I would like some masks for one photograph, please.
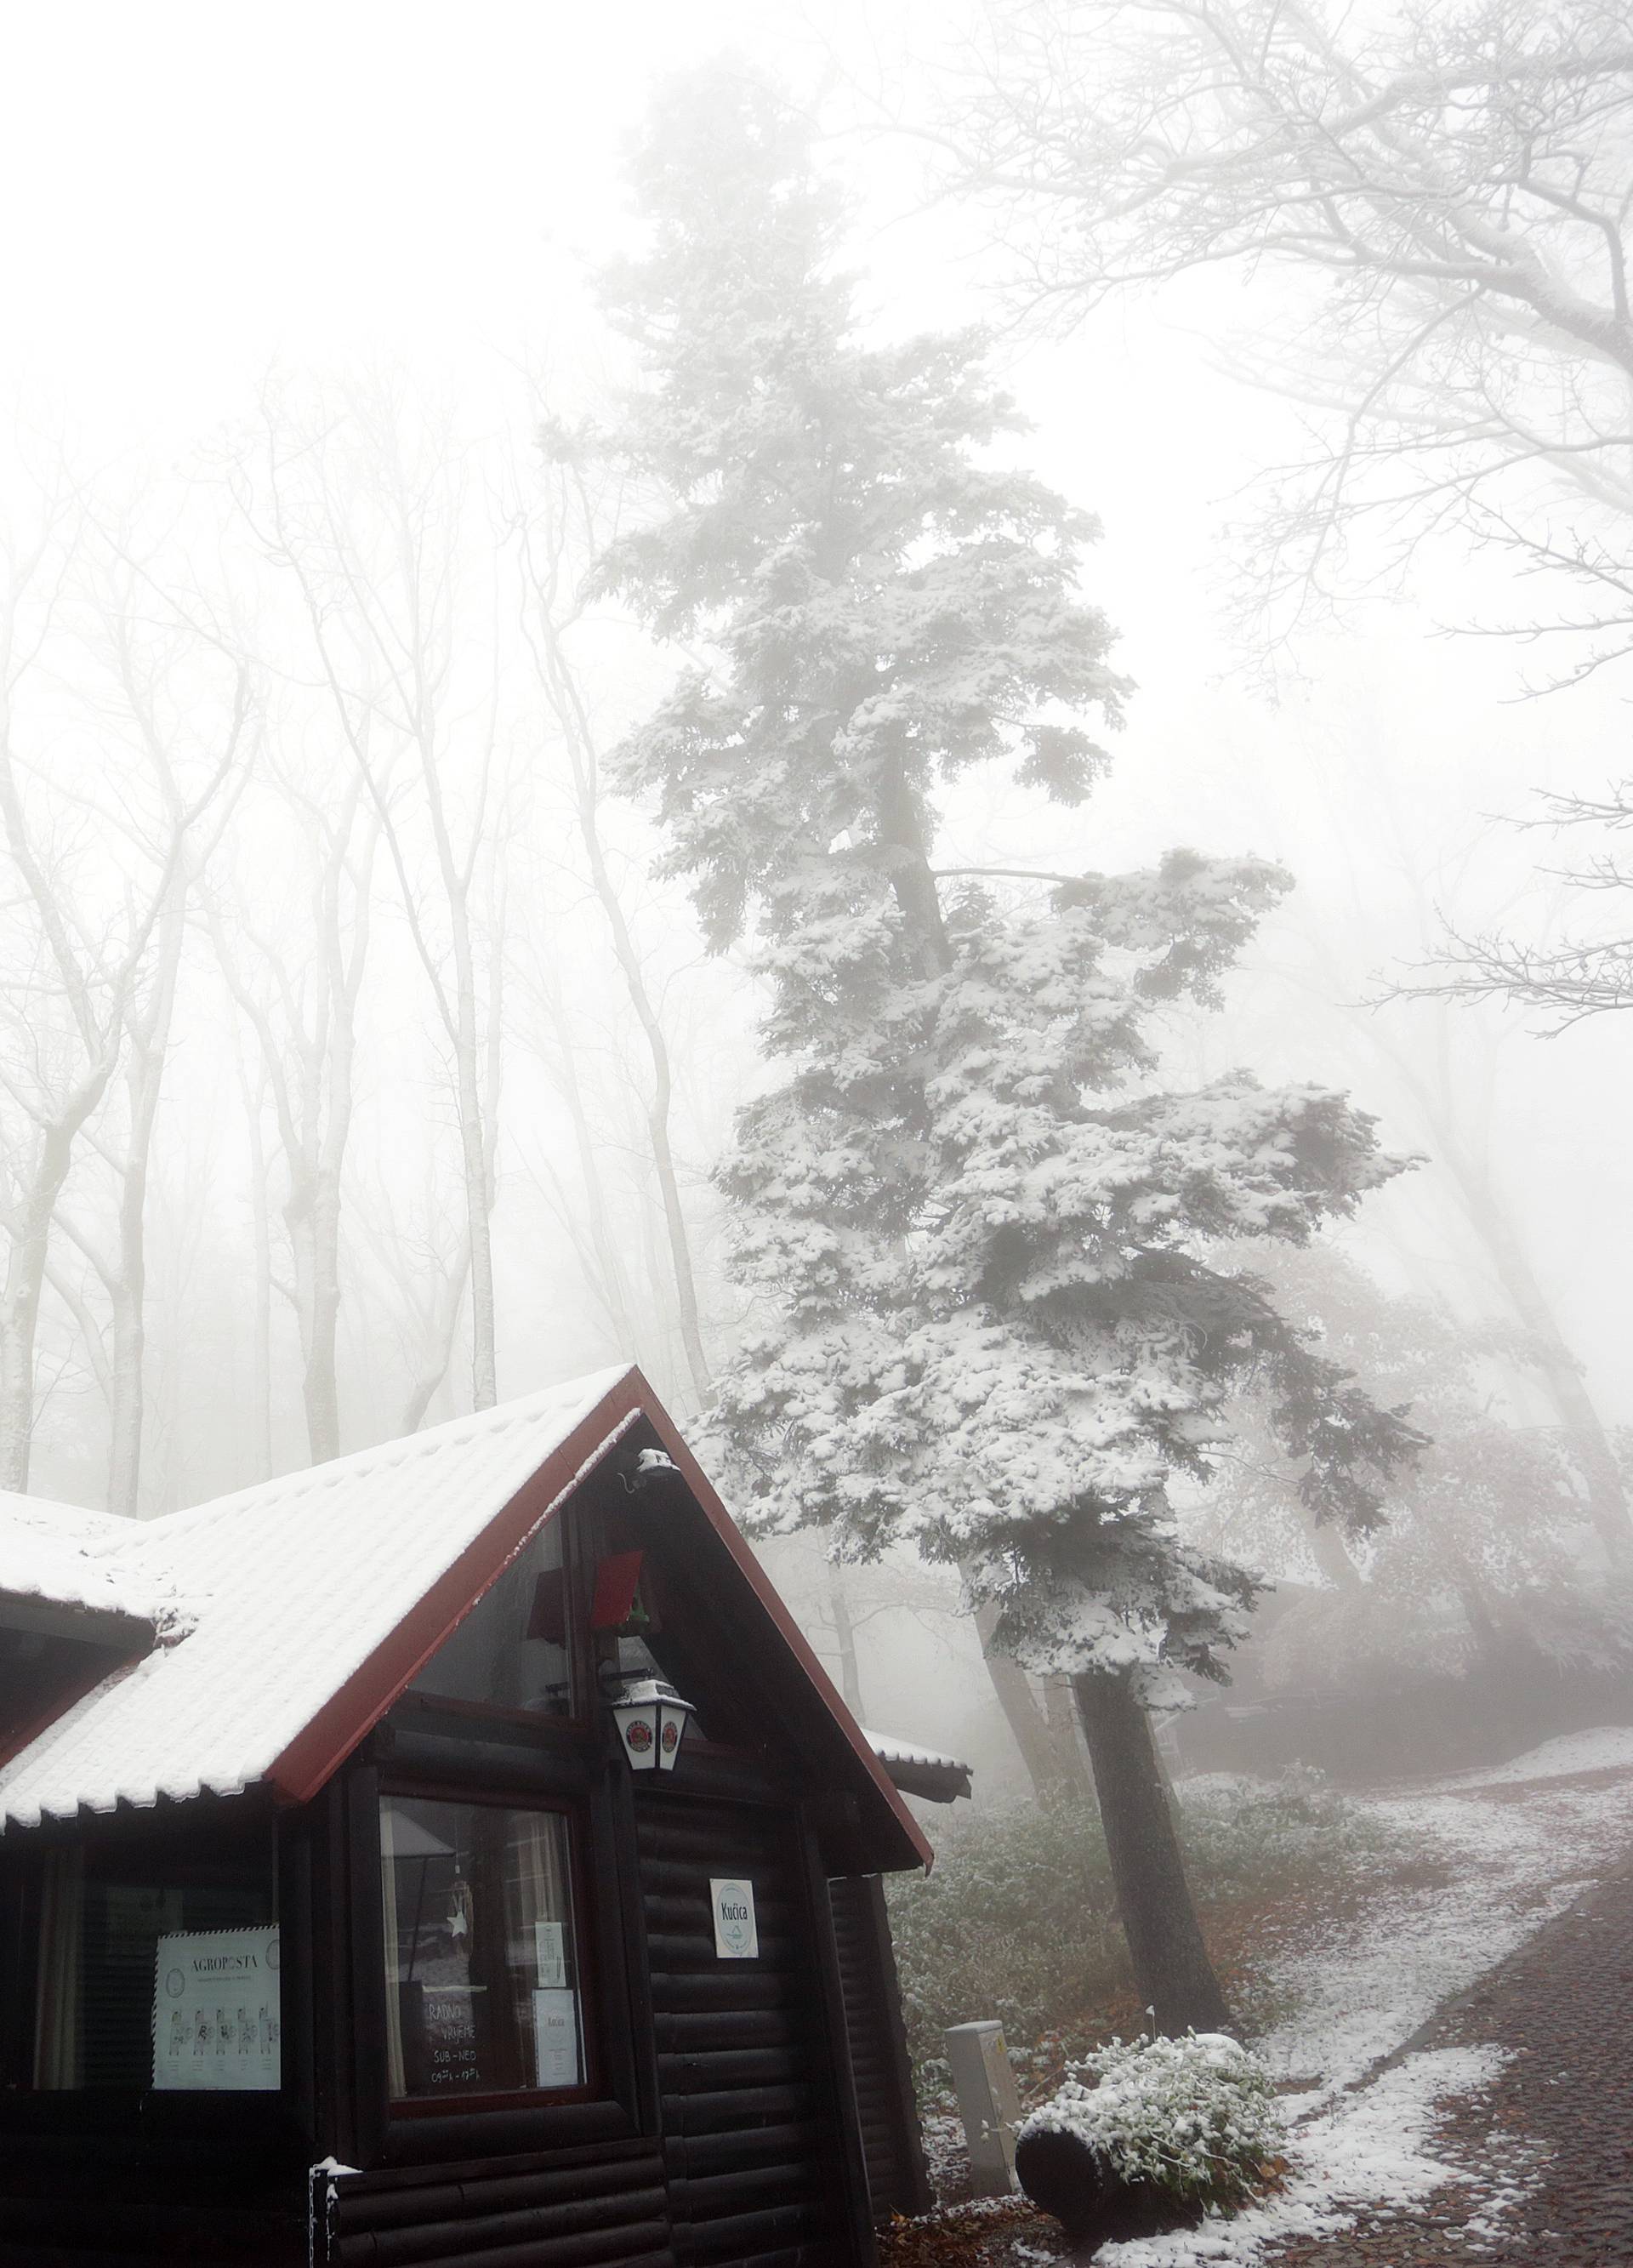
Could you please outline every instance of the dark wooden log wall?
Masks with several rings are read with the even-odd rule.
[[[136,2131],[123,2136],[8,2138],[0,2146],[0,2268],[154,2268],[155,2263],[232,2264],[232,2268],[293,2268],[306,2258],[306,2235],[298,2179],[291,2180],[282,2161],[218,2141],[168,2142]]]
[[[663,2154],[655,2140],[643,2139],[569,2151],[417,2169],[313,2177],[313,2259],[335,2268],[673,2268]]]
[[[843,1999],[851,2069],[874,2218],[882,2223],[892,2213],[925,2213],[931,2203],[900,2006],[899,1986],[881,1880],[877,1875],[838,1877],[828,1885]]]
[[[643,1791],[636,1822],[675,2257],[688,2268],[850,2268],[854,2255],[842,2173],[844,2154],[795,1815],[769,1806],[672,1800],[657,1789]],[[754,1882],[760,1955],[754,1960],[720,1959],[715,1949],[710,1879],[743,1876]]]

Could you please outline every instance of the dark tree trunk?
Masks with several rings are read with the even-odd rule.
[[[1166,2035],[1225,2029],[1231,2019],[1195,1917],[1174,1822],[1147,1712],[1123,1677],[1092,1674],[1073,1681],[1106,1836],[1117,1904],[1141,2000],[1154,2010],[1158,2029]]]
[[[1078,1716],[1070,1677],[1053,1674],[1042,1679],[1042,1705],[1048,1734],[1054,1778],[1064,1800],[1085,1802],[1092,1797],[1092,1786],[1080,1742]]]
[[[1035,1801],[1048,1810],[1074,1800],[1087,1800],[1092,1791],[1076,1750],[1066,1752],[1020,1665],[997,1645],[995,1634],[1000,1611],[996,1602],[989,1602],[976,1610],[974,1619],[993,1690],[1031,1782]]]

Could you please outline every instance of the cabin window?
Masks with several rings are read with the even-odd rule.
[[[464,1617],[412,1683],[410,1690],[424,1696],[484,1707],[554,1715],[572,1715],[570,1620],[563,1549],[563,1522],[554,1519],[529,1543]]]
[[[381,1801],[381,1843],[389,2090],[394,2099],[445,2099],[578,2088],[585,2080],[580,1970],[574,1927],[570,1821],[557,1810],[395,1796]]]
[[[185,1852],[168,1838],[72,1846],[47,1854],[42,1869],[33,2074],[37,2090],[140,2089],[245,2092],[276,2090],[280,2081],[279,1963],[274,1872],[269,1839],[236,1851],[231,1839],[208,1852]]]

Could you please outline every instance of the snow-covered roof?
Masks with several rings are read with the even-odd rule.
[[[518,1550],[632,1425],[644,1420],[666,1445],[700,1513],[820,1705],[813,1720],[861,1771],[872,1852],[892,1865],[931,1862],[931,1848],[880,1763],[636,1368],[621,1366],[150,1521],[127,1521],[0,1496],[0,1554],[38,1597],[72,1604],[71,1594],[144,1622],[126,1660],[9,1756],[0,1748],[0,1828],[209,1793],[229,1797],[262,1782],[288,1801],[309,1800],[387,1708]]]
[[[898,1788],[938,1800],[949,1801],[958,1795],[969,1795],[973,1766],[950,1755],[899,1739],[894,1736],[863,1728],[863,1735]]]
[[[0,1553],[15,1552],[21,1576],[31,1543],[44,1545],[33,1573],[64,1588],[75,1554],[84,1557],[84,1587],[122,1600],[170,1594],[180,1603],[174,1630],[139,1659],[112,1674],[0,1768],[0,1820],[11,1824],[210,1792],[232,1794],[267,1777],[322,1709],[416,1609],[502,1510],[626,1373],[615,1368],[150,1521],[103,1521],[78,1545],[9,1528]]]
[[[886,1766],[894,1764],[935,1766],[967,1773],[973,1770],[970,1765],[947,1754],[900,1740],[894,1736],[864,1728],[864,1736],[875,1753]]]
[[[0,1490],[0,1624],[4,1622],[4,1602],[9,1600],[121,1617],[140,1624],[155,1624],[166,1602],[166,1587],[133,1571],[116,1572],[105,1555],[107,1539],[136,1532],[132,1522]]]

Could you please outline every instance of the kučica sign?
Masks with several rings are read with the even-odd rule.
[[[276,1927],[164,1934],[157,1941],[153,2015],[153,2084],[157,2090],[276,2090],[280,2083],[279,1935]]]
[[[717,1956],[724,1958],[754,1958],[759,1955],[754,1884],[746,1879],[710,1879]]]

